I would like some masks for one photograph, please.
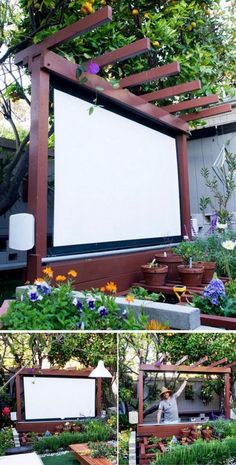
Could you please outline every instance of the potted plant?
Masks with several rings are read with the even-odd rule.
[[[180,280],[180,277],[179,272],[177,266],[183,263],[183,259],[182,255],[175,254],[172,250],[171,250],[160,252],[154,256],[159,264],[163,264],[168,266],[167,281],[169,281],[176,282]]]
[[[168,270],[168,266],[166,265],[158,264],[156,260],[156,258],[149,263],[141,266],[141,269],[143,273],[145,282],[148,286],[154,286],[152,287],[158,286],[162,286],[165,282]]]
[[[178,269],[180,274],[181,280],[182,283],[186,286],[192,287],[196,287],[201,286],[202,282],[203,272],[204,274],[204,268],[202,265],[198,265],[196,264],[193,266],[191,259],[189,265],[178,265]]]

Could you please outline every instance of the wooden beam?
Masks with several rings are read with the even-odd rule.
[[[143,372],[140,368],[139,372],[138,385],[138,419],[139,423],[143,423],[143,409],[144,397],[143,378]]]
[[[230,376],[229,374],[225,374],[225,390],[224,394],[225,408],[225,418],[230,419]]]
[[[165,89],[155,91],[144,94],[142,96],[143,99],[148,102],[158,100],[164,100],[164,99],[190,92],[192,91],[201,89],[201,84],[200,80],[193,80],[195,81],[186,82],[186,83],[173,86],[165,88]]]
[[[224,366],[228,368],[229,367],[230,368],[236,366],[236,361],[233,362],[229,364]]]
[[[182,358],[174,364],[176,365],[177,366],[181,365],[184,361],[188,360],[188,356],[187,355],[183,357]]]
[[[87,80],[83,85],[83,87],[93,90],[99,95],[103,95],[115,102],[133,111],[137,112],[146,117],[150,118],[156,122],[168,126],[173,129],[187,133],[189,129],[187,123],[183,123],[182,119],[170,114],[162,109],[155,106],[155,105],[144,102],[142,98],[133,94],[127,90],[121,89],[116,89],[104,79],[97,75],[86,73],[82,73],[81,79],[86,76]],[[59,76],[68,81],[70,81],[78,85],[80,84],[78,79],[76,76],[76,72],[78,65],[71,62],[53,52],[49,52],[43,56],[42,63],[42,68],[57,76]],[[96,90],[98,86],[100,90]]]
[[[124,88],[134,86],[159,79],[163,77],[166,77],[178,74],[180,71],[180,66],[178,62],[174,62],[160,67],[153,68],[149,70],[134,74],[125,78],[121,79],[119,84],[121,88]]]
[[[222,367],[218,367],[210,368],[207,366],[195,366],[197,367],[183,365],[179,366],[173,365],[162,365],[159,367],[154,366],[156,365],[142,364],[140,366],[140,371],[155,372],[175,372],[186,373],[213,374],[226,374],[231,372],[231,368]]]
[[[15,64],[19,65],[20,64],[25,63],[34,57],[41,54],[47,50],[52,48],[57,47],[65,42],[74,38],[79,35],[84,34],[112,20],[112,10],[110,6],[107,6],[89,15],[82,19],[60,30],[47,38],[38,44],[32,45],[17,53],[15,57]]]
[[[227,358],[224,358],[220,360],[214,362],[207,366],[210,367],[215,367],[222,364],[227,362]],[[226,366],[229,367],[229,365]]]
[[[216,95],[212,95],[208,96],[202,97],[196,99],[192,99],[181,102],[174,104],[163,106],[162,108],[171,113],[175,113],[181,111],[189,109],[196,108],[204,106],[215,103],[218,103],[219,99],[220,98]]]
[[[181,115],[181,119],[182,119],[186,122],[202,119],[218,115],[232,111],[232,108],[230,104],[222,104],[199,112],[187,114],[185,115]]]
[[[49,106],[49,74],[41,69],[41,61],[39,56],[32,64],[31,107],[31,122],[29,152],[28,185],[28,213],[33,214],[36,220],[35,237],[35,245],[34,249],[28,252],[27,280],[33,282],[37,277],[41,275],[41,259],[47,255],[47,205],[48,183],[48,128]]]
[[[181,210],[181,230],[182,236],[188,235],[190,241],[192,237],[191,220],[190,199],[189,179],[188,166],[187,138],[186,134],[182,134],[177,136],[176,140],[178,157],[178,165],[179,173],[181,173],[179,177],[180,198]]]
[[[202,358],[198,361],[190,365],[193,367],[196,367],[203,364],[205,361],[208,361],[208,356],[206,356]]]
[[[150,50],[151,46],[150,43],[150,39],[146,38],[143,38],[123,47],[119,48],[115,50],[104,54],[89,60],[83,63],[83,66],[88,66],[92,62],[97,63],[100,67],[105,66],[109,64],[120,62],[132,57],[137,56]]]

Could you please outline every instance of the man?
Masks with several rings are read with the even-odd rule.
[[[177,392],[172,395],[172,391],[171,390],[166,388],[167,387],[163,387],[160,394],[161,400],[159,404],[159,406],[157,416],[157,423],[161,423],[162,412],[164,415],[164,422],[167,423],[178,423],[179,421],[177,399],[181,394],[185,388],[187,384],[187,380],[185,380],[180,387]]]

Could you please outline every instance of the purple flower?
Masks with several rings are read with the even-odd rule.
[[[100,70],[100,68],[98,64],[94,62],[90,62],[87,68],[87,72],[91,74],[98,74],[98,73]]]
[[[95,299],[91,297],[90,296],[87,300],[88,307],[91,309],[94,309],[95,307]]]
[[[51,292],[51,286],[49,286],[49,285],[45,283],[46,284],[41,284],[37,285],[38,290],[42,292],[45,295],[49,295]]]
[[[82,311],[82,307],[83,305],[81,301],[75,297],[73,300],[73,304],[76,306],[79,311]]]
[[[212,279],[209,284],[205,289],[203,293],[203,296],[208,299],[209,299],[212,305],[216,305],[216,306],[220,304],[220,300],[225,297],[225,288],[223,282],[219,279]]]
[[[108,311],[104,306],[100,306],[98,309],[98,313],[100,317],[102,317],[108,315]]]
[[[43,297],[40,295],[38,293],[36,288],[34,288],[28,292],[28,295],[31,302],[35,302],[39,300],[42,300]]]
[[[160,361],[156,361],[155,365],[156,367],[160,367],[161,366],[161,362]]]

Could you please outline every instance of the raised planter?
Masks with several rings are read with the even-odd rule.
[[[165,282],[168,271],[168,266],[164,265],[162,265],[151,267],[148,265],[142,265],[141,267],[146,284],[152,286],[159,286],[164,284]]]
[[[180,279],[180,277],[178,269],[178,265],[184,264],[183,263],[183,258],[181,255],[177,255],[170,252],[161,252],[157,254],[156,253],[155,257],[158,263],[163,264],[168,266],[168,271],[166,279],[168,281],[174,282],[178,282]]]
[[[201,286],[204,269],[202,266],[195,266],[191,268],[189,266],[185,265],[178,265],[178,269],[180,274],[181,280],[181,282],[185,285],[190,287],[194,287]]]
[[[214,327],[227,329],[228,330],[236,330],[236,318],[230,317],[219,316],[203,314],[200,314],[201,324],[201,325]]]

